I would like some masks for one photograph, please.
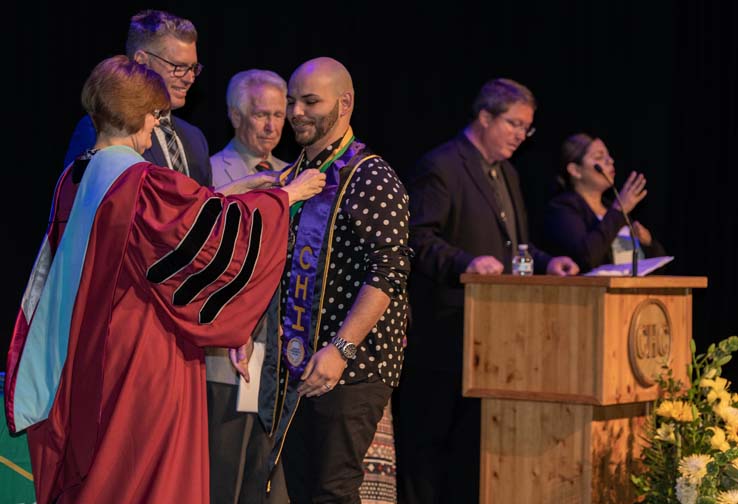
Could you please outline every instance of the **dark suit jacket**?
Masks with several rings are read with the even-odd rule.
[[[408,338],[408,360],[417,357],[427,363],[441,356],[460,365],[463,300],[463,287],[458,280],[473,258],[482,255],[492,255],[502,262],[506,273],[510,272],[513,253],[511,240],[506,227],[500,216],[500,207],[482,169],[482,157],[462,132],[457,137],[435,149],[423,157],[409,179],[410,211],[410,245],[416,253],[409,283],[413,327]],[[515,212],[519,243],[528,243],[527,217],[518,176],[512,164],[504,161],[502,168]],[[534,260],[534,267],[537,272],[545,272],[550,256],[529,243],[529,249]]]
[[[172,115],[174,129],[177,133],[183,146],[191,178],[205,186],[211,186],[211,169],[208,145],[204,135],[200,129],[185,121]],[[90,148],[94,146],[96,139],[96,133],[89,115],[85,115],[78,123],[72,135],[68,149],[65,157],[64,166],[68,166],[75,158]],[[145,151],[142,156],[147,160],[159,166],[167,166],[166,159],[154,132],[152,132],[152,148]]]
[[[610,206],[601,222],[583,198],[574,191],[566,191],[555,196],[549,203],[546,211],[544,229],[545,245],[553,254],[570,256],[580,267],[582,272],[586,272],[596,267],[613,261],[611,246],[620,229],[626,225],[625,219],[620,211]],[[650,247],[643,247],[644,254],[649,257],[666,255],[663,246],[654,238]]]

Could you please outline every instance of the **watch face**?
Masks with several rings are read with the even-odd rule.
[[[347,341],[335,335],[331,340],[331,342],[341,353],[345,359],[355,359],[357,352],[357,348],[355,344]]]
[[[355,344],[351,343],[347,343],[344,348],[344,354],[347,358],[352,359],[356,357],[357,352],[357,348]]]

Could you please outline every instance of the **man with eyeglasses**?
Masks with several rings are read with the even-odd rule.
[[[464,289],[459,280],[461,273],[499,274],[510,273],[512,258],[519,244],[528,243],[536,273],[567,275],[579,273],[577,265],[568,257],[551,257],[528,242],[527,219],[518,175],[509,159],[534,130],[532,126],[536,105],[533,95],[526,87],[510,79],[494,79],[483,85],[473,105],[473,119],[455,138],[431,151],[421,159],[409,180],[410,208],[410,245],[416,253],[409,282],[412,323],[409,330],[404,369],[396,399],[398,474],[400,503],[478,502],[480,461],[480,400],[461,397]]]
[[[126,44],[127,56],[157,72],[162,78],[170,96],[171,110],[177,110],[185,105],[187,93],[204,66],[198,62],[196,48],[197,32],[191,21],[163,11],[146,10],[132,16]],[[166,111],[152,134],[152,147],[143,153],[145,159],[160,166],[166,166],[189,176],[202,185],[210,186],[212,182],[211,168],[207,140],[200,129]],[[96,137],[94,126],[89,116],[85,116],[78,123],[72,136],[65,160],[65,166],[94,145]]]

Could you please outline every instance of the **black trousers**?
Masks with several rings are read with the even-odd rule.
[[[270,476],[267,471],[267,461],[273,444],[255,413],[236,412],[238,386],[207,381],[209,451],[210,459],[210,498],[212,504],[286,504],[288,500],[282,465],[278,464],[271,475],[271,491],[268,495],[265,489]]]
[[[398,499],[400,504],[422,504],[475,503],[479,501],[480,443],[481,404],[479,399],[465,398],[461,395],[461,370],[421,368],[406,360],[402,373],[400,385],[393,396],[393,410],[396,440]]]
[[[364,477],[363,460],[376,432],[377,427],[393,389],[379,380],[339,386],[319,397],[301,399],[287,435],[282,458],[291,504],[325,503],[340,504],[360,504],[359,489]]]

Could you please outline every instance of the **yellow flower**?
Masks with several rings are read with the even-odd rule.
[[[674,407],[672,401],[668,400],[665,400],[659,404],[655,411],[655,414],[667,418],[671,418]]]
[[[689,422],[695,420],[691,403],[686,403],[682,401],[677,401],[665,400],[655,409],[655,414],[667,418],[671,418],[683,422]]]
[[[713,435],[710,440],[712,448],[724,452],[730,449],[730,445],[726,440],[726,434],[721,428],[717,427],[709,427],[707,430],[713,431]]]
[[[721,402],[714,406],[713,410],[729,427],[734,428],[738,428],[738,408],[733,407]]]
[[[715,390],[727,390],[729,383],[725,378],[721,377],[717,377],[714,379],[715,385]]]
[[[700,379],[700,387],[705,388],[711,388],[712,390],[719,391],[726,390],[728,385],[728,381],[722,377],[717,377],[713,379],[705,378]]]
[[[704,377],[700,380],[699,384],[701,388],[709,388],[713,389],[715,387],[715,383],[714,380]]]
[[[717,504],[738,504],[738,490],[731,490],[722,492],[717,495]]]
[[[722,405],[726,405],[726,406],[731,404],[731,396],[729,392],[725,390],[719,390],[713,389],[708,392],[707,397],[708,402],[712,404],[713,403],[718,402]]]
[[[675,431],[673,423],[665,423],[658,429],[656,434],[655,439],[661,440],[666,442],[675,443]]]
[[[738,443],[738,426],[732,425],[726,425],[726,426],[725,430],[727,435],[727,439],[736,443]],[[738,469],[738,465],[736,465],[737,470]]]
[[[687,402],[687,403],[680,401],[675,401],[675,409],[674,418],[679,421],[686,422],[690,422],[696,419],[695,418],[692,404]],[[696,412],[698,417],[700,412]]]
[[[704,378],[711,379],[715,377],[717,371],[715,368],[711,368],[706,374],[705,372]]]
[[[692,455],[682,458],[679,464],[679,471],[686,481],[693,485],[698,486],[707,473],[707,465],[713,461],[712,457],[708,455]]]

